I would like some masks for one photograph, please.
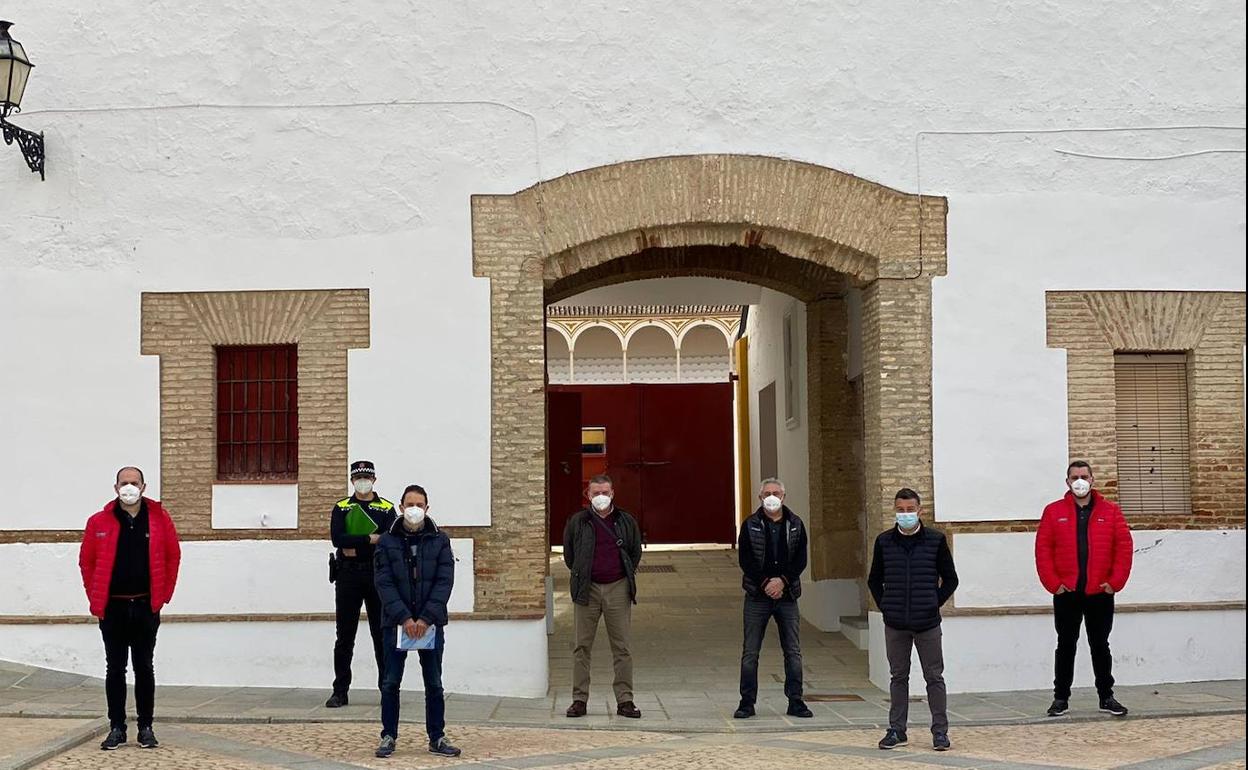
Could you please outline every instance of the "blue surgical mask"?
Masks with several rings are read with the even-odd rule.
[[[905,530],[911,530],[918,526],[920,520],[918,512],[896,512],[896,521],[898,526]]]

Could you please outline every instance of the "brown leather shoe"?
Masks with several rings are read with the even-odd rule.
[[[565,713],[567,717],[572,718],[584,717],[587,713],[587,705],[585,701],[579,700],[574,700]]]
[[[617,714],[624,717],[636,719],[641,717],[641,712],[632,701],[625,701],[617,704]]]

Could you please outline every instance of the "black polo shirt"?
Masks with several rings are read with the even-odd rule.
[[[151,589],[149,542],[149,517],[145,500],[140,500],[139,509],[133,517],[125,511],[118,500],[113,512],[121,526],[110,584],[109,596],[132,596],[149,594]]]
[[[1090,517],[1094,502],[1090,497],[1087,506],[1080,506],[1076,500],[1077,518],[1077,543],[1078,577],[1074,591],[1081,594],[1085,592],[1087,585],[1087,569],[1089,550],[1088,530]]]

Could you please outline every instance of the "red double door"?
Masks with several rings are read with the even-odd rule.
[[[614,481],[617,504],[637,517],[646,543],[732,543],[734,536],[733,392],[731,383],[699,384],[565,385],[548,387],[548,499],[551,543],[559,545],[568,516],[586,506],[583,494],[588,477],[605,471]],[[582,430],[603,442],[582,453]]]

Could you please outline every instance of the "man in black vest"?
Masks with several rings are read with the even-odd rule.
[[[903,488],[896,493],[894,503],[897,526],[877,536],[868,582],[873,598],[883,615],[886,649],[891,674],[890,693],[889,729],[878,745],[880,749],[892,749],[907,743],[906,729],[909,703],[909,677],[912,649],[917,649],[925,680],[932,719],[933,748],[938,751],[949,750],[940,610],[959,584],[945,534],[922,525],[920,496],[913,489]]]
[[[740,719],[754,717],[758,686],[758,660],[762,642],[769,621],[775,617],[784,659],[785,677],[784,691],[788,701],[787,715],[810,719],[813,715],[803,700],[803,675],[799,636],[800,616],[797,604],[801,591],[800,577],[808,562],[806,530],[801,519],[782,503],[785,495],[784,485],[779,479],[769,478],[763,482],[759,497],[762,504],[741,526],[738,545],[739,563],[743,573],[744,604],[743,613],[744,639],[740,678],[740,704],[733,717]]]

